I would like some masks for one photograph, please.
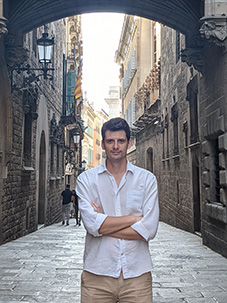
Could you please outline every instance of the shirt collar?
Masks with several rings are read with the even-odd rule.
[[[100,174],[106,171],[107,173],[108,171],[106,167],[106,161],[104,161],[99,167],[98,174]],[[134,173],[135,170],[133,165],[127,160],[126,174],[128,171],[129,171],[133,173]]]

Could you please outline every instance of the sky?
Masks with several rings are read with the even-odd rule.
[[[124,14],[110,13],[92,13],[82,15],[82,26],[83,48],[83,65],[82,84],[83,96],[85,99],[85,90],[87,93],[87,98],[90,103],[94,103],[94,108],[108,110],[108,106],[103,99],[109,97],[109,86],[119,86],[119,72],[120,66],[114,62],[115,52],[118,48],[124,16]]]

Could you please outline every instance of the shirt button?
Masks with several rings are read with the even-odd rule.
[[[119,208],[117,208],[116,211],[119,212]]]

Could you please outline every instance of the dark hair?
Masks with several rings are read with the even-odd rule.
[[[70,184],[66,184],[66,188],[70,188]]]
[[[101,131],[102,135],[102,139],[104,142],[105,136],[105,134],[107,130],[111,131],[115,131],[124,130],[126,134],[127,139],[129,142],[130,136],[130,128],[126,120],[122,118],[118,117],[117,118],[113,118],[103,124]]]

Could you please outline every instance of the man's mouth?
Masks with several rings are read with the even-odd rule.
[[[112,151],[111,153],[115,155],[120,154],[120,151]]]

